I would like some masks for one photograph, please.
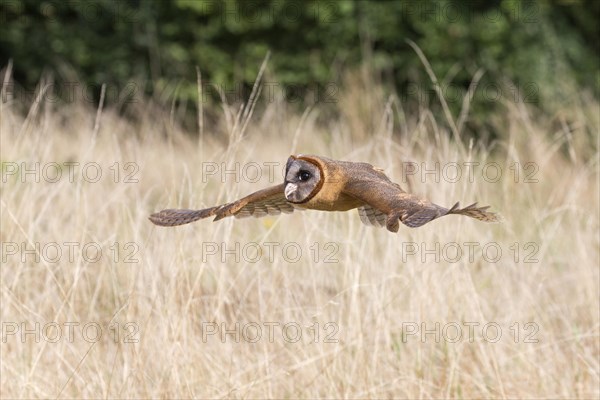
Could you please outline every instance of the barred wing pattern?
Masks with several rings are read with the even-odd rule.
[[[445,208],[432,203],[420,201],[414,201],[409,197],[403,201],[399,201],[402,205],[395,210],[387,214],[367,204],[357,209],[362,222],[366,225],[370,225],[378,227],[384,227],[393,232],[398,232],[400,222],[409,227],[414,228],[419,227],[433,220],[443,216],[452,214],[468,216],[472,218],[487,222],[499,222],[499,216],[494,213],[486,211],[490,206],[481,207],[477,207],[477,203],[472,204],[464,208],[460,209],[460,203],[458,202],[450,209]]]
[[[365,205],[358,208],[358,213],[361,220],[363,224],[378,227],[386,227],[387,214],[369,205]]]
[[[215,213],[218,207],[213,207],[201,210],[179,209],[166,209],[154,214],[150,215],[149,219],[156,225],[163,226],[176,226],[186,224],[215,215]]]
[[[442,207],[432,203],[429,205],[416,210],[414,209],[410,209],[401,214],[400,221],[404,224],[410,227],[418,227],[439,217],[452,214],[468,216],[472,218],[487,222],[498,222],[498,216],[494,213],[486,211],[490,206],[478,207],[476,202],[464,208],[460,209],[460,204],[458,201],[454,206],[449,209]]]
[[[148,218],[155,224],[161,226],[175,226],[190,223],[205,218],[215,216],[214,221],[230,216],[241,218],[253,216],[258,217],[269,215],[277,215],[281,213],[292,213],[295,207],[285,199],[284,192],[284,184],[275,186],[258,191],[234,202],[214,207],[199,210],[177,209],[167,209],[153,214]]]
[[[458,202],[451,208],[442,207],[416,195],[407,193],[397,184],[391,181],[384,174],[374,169],[362,174],[363,178],[349,181],[344,190],[346,194],[362,201],[364,204],[358,208],[358,213],[363,223],[380,227],[385,227],[392,232],[397,232],[401,223],[411,228],[419,227],[435,219],[449,214],[463,215],[483,221],[490,222],[499,222],[499,216],[486,210],[490,207],[477,207],[477,202],[461,209]]]

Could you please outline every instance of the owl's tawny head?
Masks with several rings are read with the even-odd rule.
[[[303,203],[308,201],[318,193],[322,185],[322,175],[319,166],[315,164],[308,159],[300,158],[303,156],[290,156],[286,165],[286,172],[284,184],[284,192],[286,200],[292,203]]]

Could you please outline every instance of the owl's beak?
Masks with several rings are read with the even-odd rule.
[[[284,194],[286,198],[286,199],[290,200],[291,195],[297,190],[297,185],[292,183],[287,183],[287,185],[285,187]]]

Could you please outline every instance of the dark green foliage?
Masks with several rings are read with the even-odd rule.
[[[420,46],[437,76],[454,114],[460,110],[462,98],[475,72],[482,67],[485,71],[474,104],[473,115],[484,117],[498,102],[498,98],[536,103],[541,108],[557,109],[570,93],[585,87],[599,96],[599,39],[600,2],[595,0],[549,1],[397,0],[356,1],[332,0],[141,0],[137,1],[85,0],[0,0],[0,61],[3,67],[12,58],[15,80],[31,90],[46,71],[51,71],[58,82],[81,82],[97,100],[100,83],[125,92],[129,81],[142,82],[145,94],[162,95],[160,91],[177,86],[177,99],[196,99],[196,66],[200,66],[204,81],[219,85],[230,94],[251,87],[263,59],[270,49],[269,78],[277,80],[278,87],[291,86],[295,88],[326,87],[328,82],[339,82],[344,72],[366,61],[407,103],[424,103],[435,108],[438,103],[433,94],[431,82],[421,62],[406,40],[411,39]]]

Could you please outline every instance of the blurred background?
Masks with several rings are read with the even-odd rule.
[[[176,0],[172,1],[0,0],[0,388],[0,398],[407,398],[600,399],[600,270],[599,41],[600,1],[430,1]],[[164,208],[202,208],[223,204],[281,181],[286,158],[299,152],[374,164],[403,188],[445,206],[478,202],[505,217],[503,223],[487,224],[467,218],[444,217],[418,229],[402,227],[398,235],[363,225],[355,212],[335,213],[312,211],[262,219],[203,221],[172,229],[153,226],[147,216]],[[294,343],[278,329],[273,341],[267,331],[272,324],[300,326],[302,338]],[[258,327],[263,335],[250,341],[241,327]],[[491,326],[502,336],[490,340],[483,328]],[[102,336],[85,336],[85,326],[97,327]],[[299,249],[300,259],[285,257],[286,249]],[[206,326],[219,327],[219,333],[207,337]],[[84,249],[98,250],[94,259]]]
[[[597,98],[600,93],[599,57],[600,51],[600,2],[592,0],[521,1],[513,0],[474,1],[437,0],[433,1],[235,0],[40,1],[36,0],[1,0],[0,5],[0,63],[2,67],[13,61],[14,92],[33,95],[36,86],[41,80],[55,82],[55,97],[68,101],[73,94],[75,84],[85,86],[86,101],[98,102],[102,83],[107,85],[107,104],[115,104],[125,110],[130,97],[144,95],[167,105],[176,100],[184,124],[195,126],[195,107],[191,104],[198,96],[197,69],[201,72],[207,118],[211,116],[211,104],[220,104],[222,91],[230,103],[241,102],[247,98],[262,62],[271,53],[263,97],[280,90],[289,102],[302,108],[318,102],[323,109],[337,101],[345,79],[357,79],[352,73],[367,68],[373,83],[398,96],[410,111],[428,107],[435,113],[441,112],[431,79],[407,40],[413,40],[427,57],[452,113],[457,115],[474,76],[478,81],[465,131],[477,137],[495,137],[499,134],[485,121],[498,110],[499,99],[530,104],[551,115],[568,106],[584,91]]]

